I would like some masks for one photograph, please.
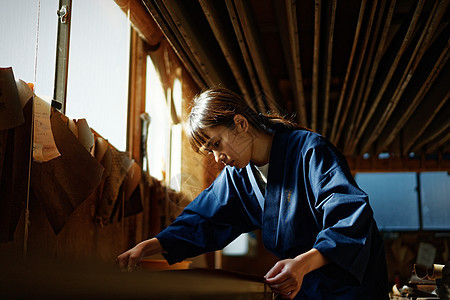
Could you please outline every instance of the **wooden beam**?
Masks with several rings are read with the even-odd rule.
[[[428,127],[427,126],[426,134],[422,134],[421,136],[411,148],[411,152],[418,152],[424,147],[432,141],[439,137],[441,135],[445,135],[448,133],[450,126],[450,121],[448,117],[450,114],[450,106],[447,102],[443,109],[439,111],[434,119]]]
[[[257,77],[255,67],[252,62],[247,43],[246,42],[243,31],[237,11],[237,9],[233,0],[225,0],[226,5],[240,48],[247,70],[249,74],[251,84],[255,92],[255,96],[256,100],[255,107],[258,107],[258,112],[265,112],[266,108],[262,95],[259,91],[261,91],[261,87]]]
[[[387,127],[384,133],[380,135],[380,142],[379,150],[390,144],[396,138],[416,109],[423,100],[425,96],[431,89],[436,79],[446,64],[450,56],[449,43],[447,45],[436,62],[431,71],[427,72],[426,78],[421,86],[410,93],[406,95],[406,99],[399,108],[399,113],[395,114],[392,119],[395,121],[395,126],[392,128]],[[425,123],[423,119],[420,123]],[[410,98],[410,94],[412,94]]]
[[[449,126],[447,126],[445,131],[443,132],[439,135],[432,141],[429,144],[431,145],[427,147],[427,152],[429,152],[431,153],[438,150],[438,148],[442,147],[442,146],[450,141],[450,135]]]
[[[255,18],[254,17],[249,2],[244,0],[234,0],[235,7],[247,45],[249,53],[255,69],[257,77],[259,80],[261,89],[264,94],[264,99],[269,110],[273,112],[279,112],[282,105],[278,105],[278,103],[281,99],[279,90],[275,84],[270,72],[270,68],[265,50],[262,45]]]
[[[450,92],[446,91],[443,87],[447,86],[450,81],[450,72],[446,72],[446,74],[443,78],[439,80],[441,88],[433,88],[419,106],[412,117],[408,121],[403,130],[403,145],[402,143],[403,155],[411,152],[411,148],[420,136],[422,136],[426,129],[435,118],[438,113],[444,106],[447,102],[450,96]]]
[[[351,107],[353,100],[354,93],[357,85],[363,83],[359,79],[361,69],[365,60],[365,55],[369,41],[373,23],[377,9],[378,0],[374,0],[372,3],[372,6],[364,37],[365,37],[361,47],[360,55],[354,73],[352,77],[352,81],[349,93],[346,99],[346,103],[341,120],[338,124],[338,128],[336,133],[335,142],[338,143],[343,130],[344,126],[347,122],[347,116]]]
[[[334,32],[335,28],[336,14],[337,0],[332,0],[331,4],[328,28],[327,31],[327,38],[326,61],[326,65],[324,85],[325,85],[324,90],[324,106],[322,126],[321,130],[322,134],[326,136],[328,128],[329,103],[330,99],[330,89],[332,70],[333,47],[334,39]]]
[[[296,96],[296,102],[297,110],[299,117],[299,122],[304,126],[308,127],[307,113],[306,108],[305,94],[303,85],[303,81],[301,63],[300,48],[298,32],[298,25],[296,4],[296,0],[286,0],[286,12],[288,23],[289,38],[291,47],[292,59],[292,63],[294,71],[295,83],[294,95]]]
[[[371,45],[367,57],[367,59],[361,80],[359,86],[358,93],[355,100],[355,104],[352,109],[353,111],[346,134],[346,139],[344,143],[344,152],[347,154],[352,154],[350,146],[351,142],[351,139],[355,132],[356,128],[356,123],[359,115],[363,114],[366,105],[362,103],[363,95],[369,85],[370,77],[369,75],[373,69],[372,67],[372,63],[376,55],[376,49],[380,42],[384,44],[384,40],[379,38],[380,31],[383,23],[383,16],[385,12],[386,6],[386,0],[382,0],[380,4],[377,21],[376,22],[374,32],[371,38]]]
[[[244,98],[251,107],[255,108],[252,100],[253,98],[253,94],[247,71],[244,67],[244,63],[234,34],[230,34],[230,29],[227,26],[226,22],[222,18],[221,12],[218,6],[222,2],[202,0],[199,0],[200,5],[205,15],[225,57],[236,80],[242,94]],[[233,31],[232,27],[231,31]]]
[[[420,40],[417,44],[403,75],[391,102],[390,110],[386,110],[384,115],[378,124],[378,131],[380,131],[385,127],[395,108],[398,104],[407,86],[411,81],[415,72],[419,66],[425,53],[429,48],[433,37],[445,13],[449,1],[445,0],[436,2],[424,28],[421,35]],[[450,39],[446,38],[447,40],[446,45],[437,60],[433,68],[423,83],[421,88],[412,101],[408,101],[408,105],[402,111],[402,115],[398,118],[394,118],[396,121],[396,126],[388,130],[389,134],[381,138],[382,143],[379,144],[379,150],[389,145],[398,134],[430,88],[432,84],[448,60],[449,55]]]
[[[314,16],[314,32],[313,59],[312,82],[312,95],[311,118],[311,129],[317,132],[318,114],[318,102],[319,78],[319,69],[320,47],[320,39],[321,33],[320,29],[321,19],[321,6],[322,8],[321,0],[315,0]]]
[[[224,58],[222,61],[222,52],[214,36],[206,34],[210,31],[200,31],[203,29],[198,25],[203,19],[194,20],[198,18],[204,17],[204,13],[198,16],[193,16],[193,12],[200,13],[201,9],[192,9],[190,13],[186,12],[190,10],[189,4],[194,5],[194,2],[184,1],[155,0],[160,3],[160,7],[166,8],[161,10],[166,14],[166,19],[172,19],[171,25],[174,32],[178,32],[177,36],[185,45],[184,51],[188,54],[197,66],[209,86],[219,85],[220,84],[229,87],[233,86],[235,82],[234,78],[228,77],[229,67]],[[206,18],[203,25],[207,26]]]
[[[374,172],[420,172],[443,171],[450,172],[450,159],[427,159],[394,157],[386,159],[372,158],[365,159],[359,156],[355,157],[347,157],[349,167],[352,173],[361,172],[361,173]]]
[[[156,0],[142,0],[147,9],[158,25],[169,43],[174,51],[180,59],[183,64],[191,75],[193,79],[200,88],[202,88],[208,85],[208,78],[204,78],[199,67],[196,64],[191,55],[185,52],[188,48],[185,43],[181,37],[180,33],[174,30],[176,27],[171,19],[167,11],[163,5],[157,3]]]
[[[384,51],[384,49],[390,29],[393,16],[395,10],[396,0],[392,0],[390,4],[385,21],[384,20],[384,25],[378,45],[374,60],[372,65],[367,84],[364,94],[361,106],[358,113],[354,127],[355,128],[352,134],[347,147],[346,153],[353,153],[356,148],[364,130],[357,131],[357,128],[360,128],[363,117],[369,117],[364,114],[373,85],[375,81],[375,77],[377,73]]]
[[[142,1],[136,0],[114,0],[121,9],[129,18],[133,27],[146,42],[148,45],[153,46],[158,45],[164,37],[163,33],[147,10]]]
[[[395,55],[394,59],[386,75],[382,85],[374,99],[373,104],[360,129],[357,138],[359,139],[362,135],[367,126],[371,120],[375,112],[375,110],[383,97],[384,94],[399,64],[400,60],[405,52],[415,32],[416,27],[424,4],[424,0],[419,0],[415,10],[401,44],[399,49]],[[371,146],[378,136],[379,132],[375,130],[362,141],[361,153],[367,152]],[[389,103],[386,109],[389,110]]]
[[[145,112],[146,72],[147,55],[144,49],[144,42],[136,30],[132,30],[131,39],[130,68],[129,93],[128,113],[127,150],[131,155],[131,156],[142,169],[143,163],[141,149],[142,126],[141,125],[141,114]]]
[[[338,132],[338,122],[343,121],[340,117],[340,112],[342,108],[344,100],[344,96],[345,96],[350,75],[357,47],[361,29],[363,20],[366,3],[366,0],[362,0],[360,8],[359,15],[355,31],[353,44],[345,76],[341,90],[335,115],[330,138],[336,145],[337,141],[336,139]]]

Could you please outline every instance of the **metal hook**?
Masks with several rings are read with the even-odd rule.
[[[67,5],[62,5],[62,7],[58,10],[57,11],[57,15],[59,16],[60,20],[61,23],[65,24],[67,22],[68,10]]]

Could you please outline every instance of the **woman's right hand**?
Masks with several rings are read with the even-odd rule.
[[[156,238],[153,238],[142,242],[138,244],[134,247],[123,253],[117,257],[116,261],[121,271],[132,271],[136,269],[139,265],[144,256],[149,255],[157,254],[163,252],[162,246]]]

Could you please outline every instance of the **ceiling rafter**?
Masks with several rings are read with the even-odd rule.
[[[328,120],[330,101],[330,89],[332,73],[333,48],[336,17],[337,0],[332,0],[331,2],[329,14],[329,22],[327,30],[327,47],[325,52],[326,54],[325,72],[325,77],[324,81],[325,85],[324,90],[324,95],[323,99],[324,103],[323,117],[322,124],[322,134],[326,135],[328,128]]]
[[[435,117],[427,128],[426,134],[423,134],[417,139],[415,144],[411,148],[411,152],[419,152],[424,147],[428,144],[428,151],[434,145],[433,140],[439,140],[439,146],[443,145],[447,141],[442,141],[440,137],[441,135],[448,136],[450,127],[450,121],[448,117],[450,114],[450,106],[447,102],[443,109],[438,112]]]
[[[356,52],[361,30],[362,24],[364,17],[364,13],[366,5],[366,1],[362,0],[361,3],[359,15],[355,32],[354,37],[353,44],[345,76],[341,90],[335,115],[332,129],[330,138],[335,144],[337,141],[337,136],[338,122],[341,121],[340,116],[341,110],[344,103],[344,99],[347,89],[348,82]]]
[[[255,96],[258,109],[258,111],[264,111],[266,106],[261,93],[257,92],[261,90],[260,84],[257,77],[255,68],[251,59],[251,56],[249,52],[248,46],[243,33],[242,26],[240,22],[235,4],[233,0],[225,0],[228,11],[240,48],[245,64],[247,68],[252,86],[255,92]]]
[[[406,51],[415,31],[414,30],[417,24],[422,8],[424,4],[424,0],[419,0],[415,9],[412,17],[408,27],[401,43],[400,47],[396,53],[394,53],[395,56],[391,65],[385,77],[384,78],[383,83],[376,96],[368,113],[365,117],[365,119],[361,126],[356,138],[359,141],[364,131],[368,125],[375,113],[376,109],[380,103],[384,94],[390,83],[395,71],[396,71],[401,59],[403,55]],[[367,152],[372,145],[379,133],[371,129],[371,133],[365,137],[363,141],[362,140],[361,152]],[[386,109],[390,106],[389,102]]]
[[[286,0],[286,12],[288,23],[288,28],[292,59],[292,64],[294,72],[294,94],[296,98],[296,102],[297,110],[299,117],[299,122],[305,126],[309,126],[307,115],[306,103],[303,82],[300,49],[299,36],[298,32],[297,9],[296,0]]]
[[[207,84],[207,79],[205,79],[198,67],[192,59],[191,55],[187,52],[187,47],[182,38],[181,35],[173,30],[175,27],[172,22],[170,18],[167,19],[168,14],[163,6],[158,5],[156,1],[152,0],[143,0],[144,4],[147,8],[158,25],[161,29],[166,38],[175,50],[180,59],[188,71],[192,76],[194,81],[200,86],[203,86]]]
[[[280,1],[274,0],[129,0],[144,3],[150,16],[154,19],[200,88],[219,84],[241,93],[246,101],[262,112],[273,110],[266,101],[272,99],[278,112],[292,114],[300,124],[309,127],[333,141],[346,156],[376,155],[385,151],[396,157],[408,156],[412,153],[437,156],[440,152],[442,159],[449,159],[450,144],[441,130],[447,126],[443,114],[448,111],[449,46],[450,22],[449,16],[450,0],[427,1],[423,0],[349,0],[342,5],[336,0],[316,0],[308,2],[289,0]]]
[[[319,70],[320,48],[321,24],[321,20],[322,0],[315,0],[314,13],[314,31],[313,54],[313,59],[312,82],[312,94],[311,117],[311,129],[315,131],[317,130],[318,122],[318,101],[319,79]]]
[[[352,138],[355,132],[357,124],[360,120],[361,112],[363,112],[365,108],[367,101],[363,101],[363,96],[365,92],[368,96],[368,92],[372,86],[373,80],[374,75],[378,66],[371,68],[373,61],[377,61],[374,54],[377,48],[377,43],[380,32],[383,22],[383,17],[386,7],[386,0],[382,0],[379,7],[378,17],[376,22],[374,31],[371,37],[371,43],[362,77],[359,86],[358,93],[355,100],[355,104],[353,110],[346,133],[346,137],[344,145],[344,152],[347,154],[351,154],[350,149]]]
[[[348,113],[353,102],[353,97],[358,83],[360,83],[360,72],[366,57],[365,55],[367,48],[368,42],[369,44],[370,33],[372,29],[373,22],[377,8],[378,0],[373,0],[368,23],[366,26],[366,31],[364,35],[364,39],[363,43],[361,47],[362,48],[360,52],[359,59],[357,62],[356,70],[354,72],[353,78],[348,96],[346,98],[346,104],[341,118],[341,122],[338,123],[337,128],[338,126],[336,135],[334,139],[336,143],[340,140],[341,133],[346,123]]]
[[[408,121],[403,130],[403,143],[402,147],[403,151],[403,155],[407,155],[410,152],[412,147],[419,137],[425,134],[426,130],[439,112],[440,112],[449,99],[450,93],[444,89],[435,89],[430,91],[426,98],[417,109],[412,117]],[[441,83],[437,85],[446,86],[450,81],[450,72],[447,72],[444,76],[437,80],[441,82]]]
[[[391,27],[391,24],[396,4],[396,0],[390,2],[390,5],[386,17],[384,21],[384,25],[383,30],[379,39],[377,50],[373,62],[367,84],[365,90],[362,102],[360,109],[356,112],[357,118],[355,123],[353,132],[351,132],[351,137],[348,144],[346,152],[349,153],[354,153],[363,130],[361,130],[361,122],[370,116],[364,114],[366,107],[368,104],[370,95],[383,55],[385,46],[387,42],[388,34]],[[376,35],[374,38],[377,39]],[[356,129],[359,128],[359,131]]]
[[[259,81],[260,90],[263,94],[263,99],[266,105],[266,109],[262,112],[270,111],[275,113],[279,111],[280,105],[276,102],[280,100],[280,93],[275,85],[270,73],[267,65],[268,59],[267,61],[265,50],[263,49],[258,30],[250,7],[248,1],[234,0],[234,6],[240,21],[242,31],[247,42],[248,51]]]
[[[429,91],[445,65],[450,55],[449,48],[449,43],[443,51],[425,80],[413,97],[411,101],[407,101],[399,111],[401,111],[398,116],[393,118],[396,124],[384,132],[386,133],[380,136],[380,141],[382,141],[378,146],[378,150],[386,148],[386,146],[393,142],[393,141],[402,129],[417,107],[418,107],[422,100]]]
[[[378,122],[378,126],[376,130],[381,136],[383,128],[385,127],[398,104],[408,85],[411,81],[416,70],[430,44],[438,25],[444,14],[446,7],[445,1],[439,1],[435,3],[432,13],[429,16],[429,17],[422,33],[410,58],[407,66],[404,71],[397,87],[391,100],[391,104],[388,109],[384,111],[382,119]],[[440,71],[445,64],[446,60],[446,53],[448,49],[448,43],[445,51],[441,55],[433,69],[431,76],[424,83],[424,87],[429,84],[429,81],[436,77],[435,73]],[[401,130],[402,126],[401,126],[410,115],[410,112],[404,112],[402,117],[395,127],[389,130],[389,131],[397,133]],[[383,138],[379,144],[379,149],[383,149],[393,141],[394,137],[391,133],[386,139]],[[413,111],[417,105],[417,103],[421,98],[419,93],[409,105],[409,111]]]
[[[251,88],[247,72],[244,67],[244,63],[238,46],[236,41],[235,35],[231,36],[231,33],[221,15],[220,10],[217,6],[220,2],[216,1],[198,0],[215,36],[231,69],[244,98],[250,106],[256,109],[252,100],[254,93]]]

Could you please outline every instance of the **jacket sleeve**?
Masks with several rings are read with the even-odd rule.
[[[162,231],[156,237],[160,242],[166,252],[163,254],[167,261],[171,264],[181,261],[187,258],[223,248],[242,233],[251,231],[257,228],[248,209],[241,200],[243,190],[236,183],[231,172],[225,168],[209,188],[200,193],[183,211],[175,220],[172,224]]]
[[[330,260],[349,272],[362,283],[370,257],[373,237],[377,232],[372,210],[369,204],[367,195],[357,186],[342,155],[328,142],[322,141],[309,155],[309,175],[312,192],[315,198],[315,207],[322,216],[322,229],[317,236],[314,247]]]

